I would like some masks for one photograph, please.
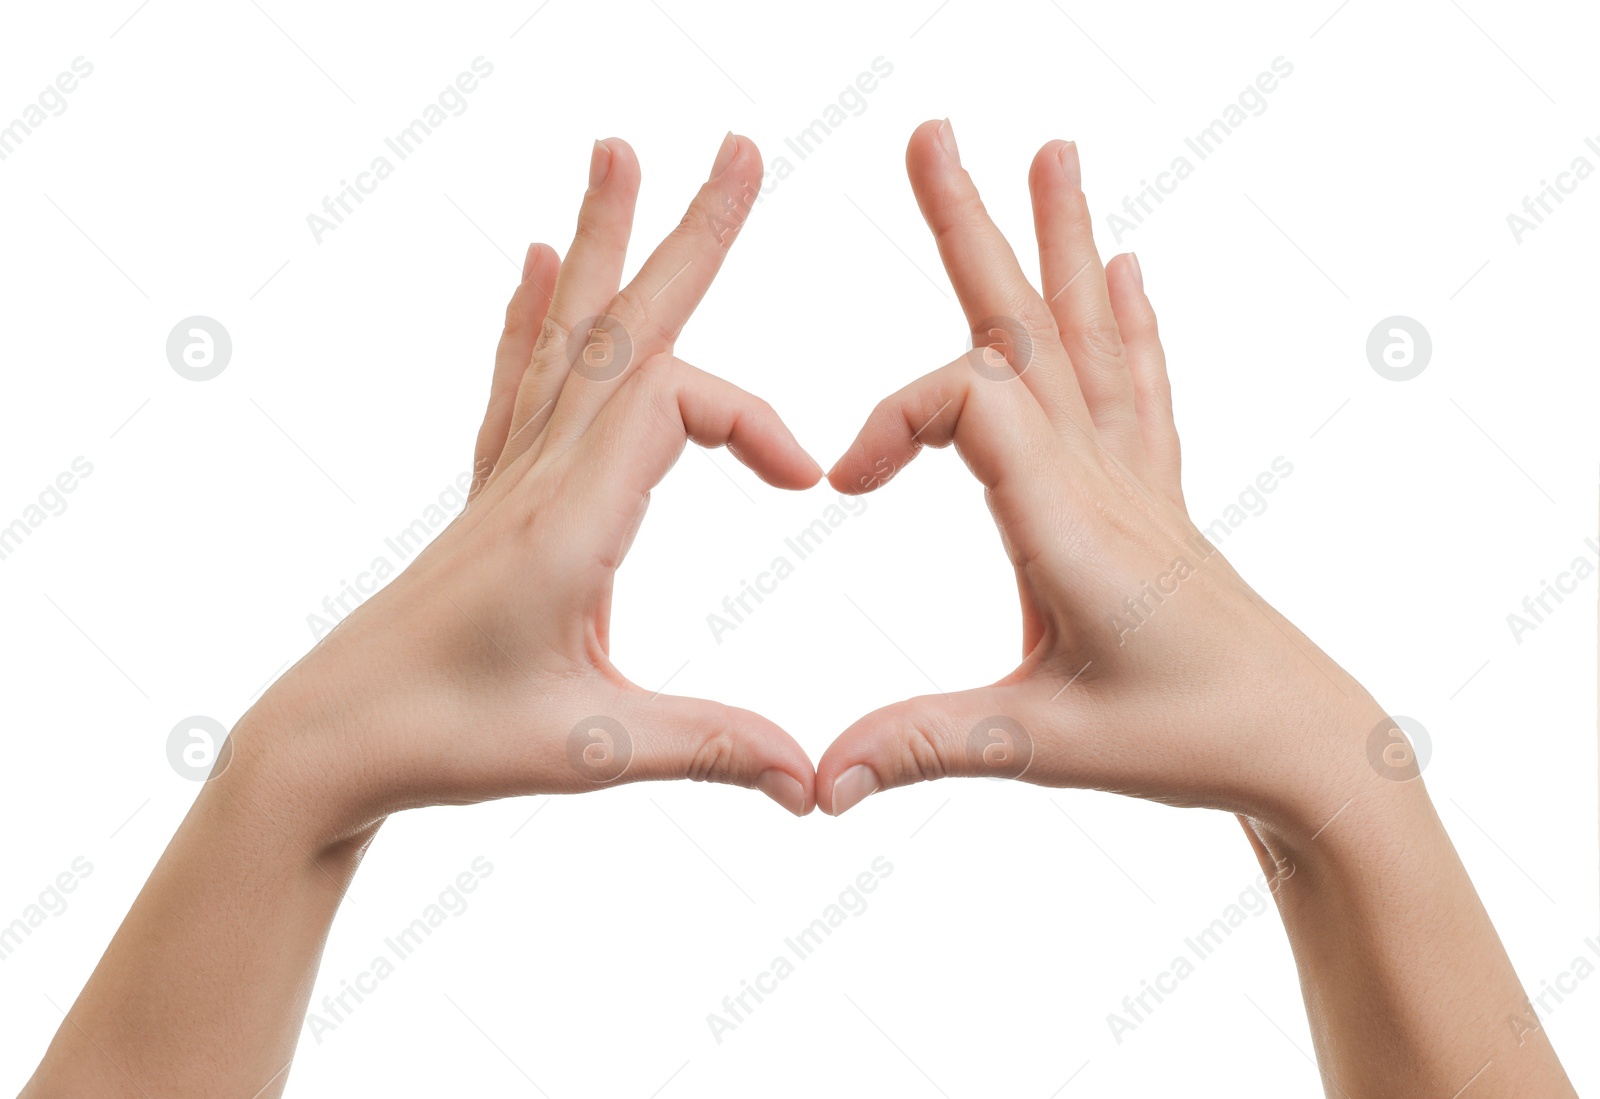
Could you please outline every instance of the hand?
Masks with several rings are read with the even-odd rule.
[[[1162,346],[1137,261],[1125,254],[1103,267],[1095,249],[1075,145],[1052,141],[1037,154],[1030,175],[1044,294],[1034,289],[983,206],[946,123],[925,123],[913,136],[906,156],[913,189],[973,331],[974,350],[878,404],[828,479],[842,492],[878,489],[925,446],[954,445],[980,481],[1017,575],[1022,607],[1024,659],[1014,672],[987,688],[913,699],[873,712],[846,730],[822,757],[817,779],[822,808],[840,814],[876,790],[952,775],[1006,775],[1045,785],[1101,788],[1176,804],[1224,808],[1314,830],[1340,805],[1330,778],[1367,779],[1363,737],[1383,715],[1364,690],[1240,580],[1187,516],[1179,481],[1179,449]]]
[[[800,816],[814,806],[814,771],[806,754],[785,732],[753,713],[695,699],[656,695],[629,682],[607,658],[613,578],[644,516],[650,493],[690,441],[728,449],[771,485],[797,490],[818,483],[822,473],[766,403],[673,357],[674,340],[709,287],[747,214],[763,169],[752,142],[729,134],[685,219],[618,291],[640,178],[635,153],[620,139],[597,142],[574,243],[563,264],[548,247],[533,245],[507,312],[486,415],[477,440],[474,487],[466,510],[390,585],[354,612],[267,692],[233,732],[233,767],[263,767],[328,842],[353,835],[397,809],[537,793],[578,792],[613,782],[689,778],[756,787]]]

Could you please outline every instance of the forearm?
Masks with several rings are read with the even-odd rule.
[[[304,806],[296,807],[287,782],[256,760],[235,759],[227,771],[205,785],[58,1032],[22,1099],[52,1099],[57,1096],[233,1095],[269,1097],[281,1094],[330,924],[375,827],[331,845],[321,839]]]
[[[1277,902],[1295,955],[1324,1085],[1329,1097],[1455,1096],[1472,1084],[1470,1095],[1566,1096],[1575,1094],[1544,1032],[1510,1026],[1525,1004],[1524,992],[1498,936],[1421,782],[1384,779],[1357,762],[1342,782],[1328,782],[1301,821],[1286,824],[1247,820],[1265,869],[1278,872]],[[1359,738],[1364,717],[1355,717],[1350,733]]]

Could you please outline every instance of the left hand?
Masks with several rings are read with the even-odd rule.
[[[234,767],[261,767],[282,777],[275,785],[316,827],[315,843],[355,836],[396,809],[540,793],[576,792],[625,781],[692,778],[757,788],[799,816],[814,807],[814,771],[806,754],[785,732],[756,714],[704,700],[661,695],[631,683],[609,660],[609,623],[614,577],[644,516],[650,495],[689,441],[728,449],[770,484],[796,490],[816,484],[822,472],[765,402],[674,357],[674,342],[719,269],[748,211],[762,174],[760,155],[751,141],[730,135],[686,216],[624,288],[618,289],[639,181],[638,163],[625,141],[597,142],[574,244],[563,264],[548,247],[534,245],[509,310],[477,451],[477,481],[466,509],[398,578],[350,615],[271,688],[234,731]]]

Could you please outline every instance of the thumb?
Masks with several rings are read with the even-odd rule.
[[[815,805],[815,772],[808,756],[787,732],[756,713],[697,698],[648,694],[640,691],[631,693],[615,714],[594,715],[577,723],[568,736],[566,760],[583,781],[593,786],[636,781],[682,780],[707,781],[758,789],[794,815],[805,816]]]
[[[817,769],[816,786],[819,807],[837,817],[876,791],[946,777],[1023,777],[1033,763],[1035,749],[1019,693],[1008,687],[988,687],[951,694],[921,696],[874,711],[845,730],[825,753]]]

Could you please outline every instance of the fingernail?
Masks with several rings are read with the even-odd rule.
[[[604,182],[610,170],[612,155],[609,147],[600,140],[596,140],[592,152],[589,179],[589,191],[594,191]]]
[[[879,789],[880,784],[876,775],[869,766],[861,764],[850,767],[836,779],[833,787],[832,800],[833,816],[839,816]]]
[[[1067,141],[1058,147],[1058,158],[1065,177],[1069,186],[1076,190],[1081,190],[1081,166],[1077,147],[1074,141]]]
[[[959,151],[950,121],[948,118],[941,122],[938,128],[938,134],[941,144],[949,156],[959,165],[960,161]]]
[[[1141,267],[1135,252],[1128,253],[1129,265],[1134,276],[1137,285],[1142,291],[1144,287]]]
[[[761,774],[756,781],[756,787],[781,806],[796,816],[804,816],[805,800],[804,789],[798,781],[786,773],[775,769],[769,769]]]
[[[715,180],[728,166],[734,158],[738,150],[738,139],[729,130],[720,148],[710,173],[709,180]]]
[[[522,276],[524,280],[530,278],[541,249],[541,244],[533,243],[528,248],[522,270]]]

